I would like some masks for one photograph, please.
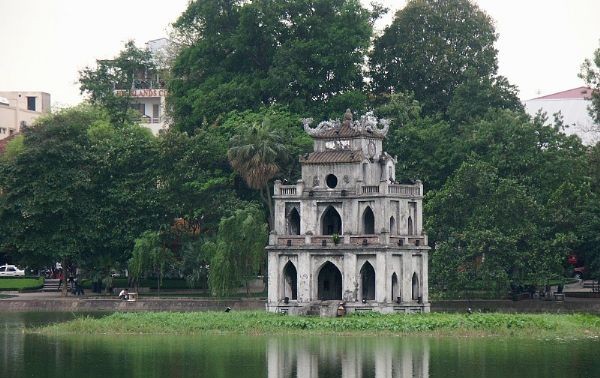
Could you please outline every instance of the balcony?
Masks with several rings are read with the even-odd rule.
[[[145,124],[156,124],[163,123],[164,121],[164,117],[152,117],[144,115],[140,117],[140,123]]]
[[[275,235],[271,234],[269,240],[269,245],[283,247],[305,247],[309,246],[318,247],[330,247],[334,246],[339,248],[377,246],[410,247],[426,247],[428,242],[427,235],[397,235],[391,236],[386,233],[376,235],[341,235],[337,245],[334,242],[333,236],[329,235]]]
[[[418,180],[414,185],[396,184],[391,184],[387,182],[381,182],[380,185],[363,185],[359,181],[356,186],[344,189],[331,189],[323,187],[314,188],[306,187],[301,179],[294,185],[284,185],[278,179],[274,186],[274,197],[311,197],[324,198],[356,196],[381,196],[409,198],[422,196],[422,184]]]

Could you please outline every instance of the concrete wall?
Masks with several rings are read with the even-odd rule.
[[[50,112],[50,94],[43,92],[24,92],[0,92],[0,97],[8,99],[9,105],[0,104],[0,139],[4,139],[12,134],[20,131],[21,122],[31,125],[39,116]],[[35,97],[36,101],[36,111],[27,110],[27,97]]]
[[[564,301],[546,301],[537,299],[529,300],[512,301],[508,300],[471,300],[439,301],[431,302],[431,312],[461,312],[466,313],[469,307],[475,312],[479,311],[488,312],[521,313],[591,313],[600,314],[600,300],[586,299],[572,299],[568,298]]]
[[[143,299],[133,302],[124,301],[117,299],[105,299],[53,298],[51,299],[4,299],[0,301],[0,312],[62,312],[66,311],[81,312],[108,312],[131,311],[166,311],[183,312],[206,311],[224,311],[225,308],[230,307],[234,310],[256,310],[261,311],[265,309],[265,301],[260,299],[224,300],[176,298],[170,299]]]

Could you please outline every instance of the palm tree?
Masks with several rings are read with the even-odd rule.
[[[241,128],[240,133],[231,138],[231,146],[228,152],[228,158],[230,163],[233,168],[243,179],[249,187],[259,191],[262,201],[267,205],[269,212],[268,222],[271,230],[273,226],[273,207],[271,197],[270,182],[279,172],[282,164],[287,158],[287,151],[286,147],[283,143],[281,134],[270,126],[267,119],[260,124],[255,124],[250,127]]]

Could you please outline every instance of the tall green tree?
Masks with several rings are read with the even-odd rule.
[[[150,273],[157,279],[157,285],[159,296],[163,277],[168,266],[173,260],[173,255],[171,250],[167,248],[162,239],[160,233],[153,231],[145,231],[135,241],[131,258],[128,265],[132,276],[137,286],[141,278]]]
[[[466,81],[469,73],[479,78],[492,78],[497,72],[497,50],[493,47],[497,37],[491,18],[470,0],[410,0],[406,6],[397,12],[393,21],[374,42],[374,47],[370,56],[370,65],[373,89],[377,94],[413,91],[416,99],[423,105],[424,114],[445,113],[458,86]]]
[[[233,212],[242,202],[236,194],[234,184],[234,173],[229,164],[227,156],[228,140],[216,129],[212,128],[205,130],[198,130],[192,137],[172,129],[159,138],[159,160],[158,164],[159,178],[158,188],[161,199],[165,206],[165,212],[170,220],[181,218],[185,220],[185,224],[201,233],[216,234],[220,219],[225,216],[230,216]]]
[[[2,244],[17,254],[16,259],[29,266],[46,266],[61,261],[64,269],[70,268],[90,250],[89,227],[90,204],[94,201],[92,196],[91,177],[92,168],[89,141],[87,137],[87,127],[101,117],[92,109],[82,108],[67,110],[39,119],[35,126],[22,129],[24,149],[11,163],[1,165],[0,180],[4,198],[0,212],[0,222],[3,226]]]
[[[149,50],[136,47],[134,41],[130,40],[124,46],[123,50],[113,59],[97,59],[95,67],[86,67],[79,72],[80,92],[88,96],[90,103],[104,107],[107,111],[113,124],[118,125],[123,124],[128,120],[133,120],[140,115],[130,111],[130,105],[133,101],[129,90],[140,88],[145,81],[156,73],[157,67]]]
[[[249,282],[255,278],[265,259],[265,247],[267,240],[267,228],[262,211],[255,206],[251,205],[236,211],[231,217],[221,219],[218,235],[215,241],[209,243],[206,248],[210,250],[212,256],[209,273],[209,284],[214,295],[222,296],[228,294],[237,287],[239,283],[244,283],[248,294],[249,292]]]
[[[249,187],[259,191],[260,197],[268,209],[269,226],[272,230],[273,222],[273,208],[270,182],[280,171],[282,162],[288,159],[286,147],[283,141],[283,135],[277,130],[272,127],[268,120],[263,120],[263,122],[254,124],[248,127],[239,130],[240,133],[231,138],[231,146],[228,152],[228,157],[232,167],[244,180]]]
[[[483,286],[493,285],[500,289],[507,288],[509,283],[521,283],[528,273],[534,271],[538,274],[550,273],[541,271],[540,266],[547,267],[543,263],[550,261],[547,265],[554,267],[555,256],[550,256],[535,252],[541,249],[537,219],[540,215],[540,208],[524,187],[513,180],[500,178],[496,169],[487,163],[473,161],[464,163],[449,179],[441,190],[433,194],[427,204],[427,230],[436,244],[432,259],[432,275],[438,283],[456,289],[466,286],[472,287],[478,283]]]
[[[173,77],[169,86],[169,101],[176,127],[189,132],[202,125],[212,124],[229,111],[256,110],[262,106],[278,103],[290,106],[291,111],[304,114],[308,112],[325,114],[330,112],[330,106],[341,107],[334,112],[339,114],[348,106],[356,107],[366,103],[366,96],[360,92],[363,88],[363,60],[370,43],[373,21],[379,14],[380,8],[370,11],[361,6],[359,0],[295,0],[285,1],[263,0],[250,2],[240,1],[216,1],[198,0],[190,3],[187,9],[173,25],[182,46],[173,66]]]
[[[589,113],[596,125],[600,127],[600,47],[594,51],[592,59],[586,59],[582,65],[579,76],[587,85],[593,89],[591,97],[591,105],[588,107]]]

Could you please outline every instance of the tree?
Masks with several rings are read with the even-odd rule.
[[[234,181],[235,175],[230,166],[227,157],[228,139],[215,128],[204,130],[198,130],[192,137],[173,129],[159,137],[159,161],[158,165],[160,201],[164,204],[169,223],[175,219],[183,219],[185,225],[196,230],[201,234],[215,235],[221,218],[231,215],[242,203],[235,192]]]
[[[510,84],[507,79],[501,76],[493,77],[478,77],[469,71],[465,81],[457,86],[454,92],[448,108],[447,115],[450,121],[456,124],[464,123],[484,117],[488,111],[492,110],[503,109],[524,113],[524,108],[518,96],[518,91],[517,87]]]
[[[287,159],[286,150],[283,140],[283,136],[278,131],[273,129],[268,120],[265,120],[261,123],[256,123],[240,130],[240,134],[235,135],[231,140],[231,146],[228,152],[228,157],[232,167],[244,180],[250,188],[258,190],[262,201],[267,206],[268,210],[269,228],[273,227],[273,209],[272,204],[270,182],[280,171],[282,162]]]
[[[528,272],[534,271],[538,275],[545,272],[541,272],[540,266],[554,266],[556,255],[540,253],[540,234],[536,220],[540,215],[540,209],[533,198],[528,195],[526,189],[513,180],[500,178],[496,169],[484,162],[469,161],[463,164],[438,192],[434,193],[427,203],[426,212],[432,215],[427,218],[427,229],[436,246],[432,259],[432,277],[435,276],[437,283],[442,283],[453,289],[457,289],[483,282],[485,286],[494,285],[500,290],[506,288],[509,282],[522,283]]]
[[[40,119],[35,126],[24,129],[22,151],[0,162],[0,185],[4,193],[0,202],[0,218],[3,247],[22,263],[31,267],[45,267],[61,261],[64,268],[83,267],[97,279],[108,277],[111,269],[127,261],[136,238],[147,228],[158,229],[165,221],[165,212],[158,196],[156,163],[157,141],[147,130],[132,124],[113,125],[105,111],[87,105],[64,110]]]
[[[242,281],[245,285],[249,294],[249,282],[255,279],[261,265],[264,261],[265,253],[264,249],[267,239],[267,226],[264,222],[264,217],[261,211],[255,206],[250,205],[235,212],[233,216],[221,219],[218,235],[215,241],[209,242],[206,247],[212,256],[209,273],[209,284],[214,295],[223,296],[230,293]]]
[[[230,111],[256,110],[262,106],[276,104],[288,105],[292,112],[303,114],[307,112],[326,114],[331,112],[331,106],[342,107],[334,111],[338,115],[349,105],[355,107],[366,102],[366,96],[359,92],[364,86],[362,69],[363,60],[370,43],[373,22],[381,11],[378,7],[372,12],[362,7],[358,0],[297,0],[283,1],[263,0],[250,2],[198,0],[190,3],[187,9],[174,24],[176,39],[183,42],[173,66],[173,77],[169,85],[169,99],[176,127],[189,132],[203,125],[213,124]]]
[[[87,136],[87,126],[102,117],[90,108],[75,108],[38,119],[36,126],[24,128],[22,132],[24,136],[24,151],[16,156],[11,163],[2,165],[0,174],[4,196],[0,213],[0,222],[3,226],[2,244],[16,253],[19,261],[29,266],[44,266],[59,261],[63,263],[63,269],[67,270],[90,250],[88,228],[89,204],[93,203],[91,184],[91,161],[89,143]]]
[[[139,117],[139,114],[130,112],[131,95],[129,90],[149,86],[148,80],[158,71],[149,49],[142,50],[136,47],[134,41],[131,40],[124,44],[124,48],[115,59],[96,61],[96,67],[86,67],[79,72],[80,92],[88,95],[90,103],[104,107],[107,111],[113,124],[120,125]]]
[[[600,126],[600,47],[594,51],[592,60],[586,59],[582,65],[581,70],[578,76],[583,79],[586,84],[593,89],[591,97],[591,105],[588,107],[589,113],[596,125]]]
[[[157,286],[159,295],[163,277],[167,266],[173,259],[171,251],[166,247],[161,239],[161,235],[157,232],[150,231],[146,231],[136,239],[131,258],[129,261],[129,270],[133,279],[135,280],[137,286],[139,279],[149,273],[153,273],[157,280]]]
[[[162,224],[170,222],[166,217],[166,204],[162,203],[158,186],[159,172],[157,168],[159,161],[158,142],[148,129],[135,125],[124,125],[118,128],[107,122],[96,122],[89,127],[88,134],[90,156],[93,169],[90,174],[91,194],[94,200],[88,205],[90,209],[88,223],[95,226],[89,229],[89,236],[93,243],[94,253],[80,263],[86,268],[97,270],[99,275],[106,278],[110,276],[111,269],[125,265],[130,255],[135,240],[146,229],[158,229]],[[102,271],[97,269],[103,265]]]
[[[469,0],[411,0],[405,7],[397,12],[391,25],[387,27],[382,35],[375,40],[373,50],[370,56],[370,64],[373,90],[378,94],[413,91],[416,99],[423,105],[424,114],[445,113],[457,87],[466,81],[469,73],[479,78],[492,78],[497,70],[497,51],[493,46],[497,38],[491,18]]]

